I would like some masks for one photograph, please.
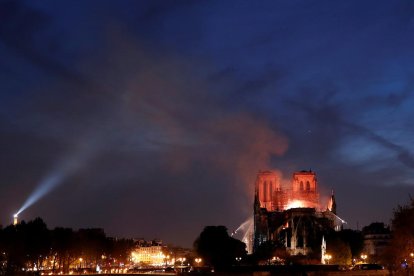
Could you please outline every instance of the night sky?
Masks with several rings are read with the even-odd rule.
[[[190,246],[205,225],[225,225],[232,231],[252,214],[255,175],[260,170],[273,169],[281,171],[287,182],[295,170],[311,169],[318,174],[321,202],[325,204],[332,188],[336,196],[339,216],[348,222],[347,227],[355,229],[376,221],[389,223],[394,208],[407,202],[414,189],[414,1],[311,1],[62,1],[11,1],[0,1],[0,222],[4,227],[12,223],[12,216],[39,185],[47,185],[42,196],[19,215],[21,219],[43,218],[50,228],[61,226],[76,228],[102,227],[109,236],[153,239],[158,237],[168,243]]]

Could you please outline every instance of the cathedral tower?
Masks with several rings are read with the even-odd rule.
[[[319,201],[319,196],[317,184],[317,180],[315,172],[310,170],[308,171],[302,171],[293,173],[292,186],[292,193],[291,200],[300,201],[301,205],[300,207],[310,208],[314,208],[318,209],[320,208]]]
[[[270,171],[260,171],[257,176],[255,185],[258,193],[258,197],[260,204],[260,208],[266,208],[267,211],[271,211],[275,209],[273,205],[273,201],[274,193],[281,190],[280,181],[280,176],[276,172]]]

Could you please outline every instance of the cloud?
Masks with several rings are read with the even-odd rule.
[[[123,122],[130,127],[131,132],[140,131],[141,136],[145,137],[148,149],[155,149],[165,154],[168,163],[172,169],[191,170],[191,166],[195,161],[203,163],[207,168],[214,168],[233,175],[235,182],[243,182],[246,187],[251,183],[257,170],[269,167],[269,161],[272,155],[281,155],[287,150],[287,138],[261,118],[245,112],[233,111],[231,104],[225,105],[218,99],[215,92],[210,90],[211,85],[206,81],[207,77],[201,69],[204,61],[191,62],[175,57],[163,56],[159,58],[153,57],[151,53],[132,43],[126,42],[127,48],[115,49],[110,50],[110,54],[116,56],[109,59],[115,62],[98,67],[110,68],[110,73],[104,72],[116,79],[124,79],[124,71],[130,71],[128,79],[124,81],[122,97],[123,101],[121,106]],[[128,53],[128,61],[118,55],[118,53]]]
[[[12,170],[24,170],[29,166],[36,168],[36,176],[21,189],[29,191],[54,168],[53,163],[61,160],[79,146],[91,152],[87,163],[79,161],[83,165],[65,179],[61,179],[62,186],[52,192],[54,196],[65,194],[64,204],[75,206],[73,210],[62,210],[58,217],[51,218],[51,224],[63,224],[59,217],[65,217],[65,224],[77,225],[88,218],[90,224],[100,217],[89,214],[78,215],[81,209],[105,211],[109,231],[122,232],[113,225],[123,220],[130,208],[140,209],[150,206],[166,206],[162,208],[152,208],[146,216],[149,227],[142,230],[144,236],[149,236],[158,223],[156,218],[163,217],[166,224],[173,224],[177,217],[184,216],[195,220],[194,228],[201,228],[206,221],[200,220],[192,210],[198,210],[206,220],[214,224],[225,223],[229,216],[236,216],[235,220],[242,219],[250,212],[255,175],[258,170],[269,168],[272,156],[280,156],[286,152],[288,145],[287,138],[265,119],[246,110],[235,111],[231,103],[223,104],[221,98],[208,82],[208,73],[202,69],[209,63],[202,60],[191,60],[165,51],[161,56],[132,39],[128,33],[110,31],[110,41],[100,52],[96,58],[83,60],[75,70],[42,56],[42,63],[33,59],[37,54],[26,56],[28,61],[53,76],[49,81],[35,88],[36,93],[28,94],[18,110],[14,111],[18,116],[9,130],[15,132],[19,129],[24,132],[16,134],[58,145],[61,150],[53,152],[44,145],[37,159],[48,156],[47,164],[31,159],[31,163],[18,166]],[[14,154],[21,154],[19,140],[8,145]],[[46,196],[36,209],[41,210],[55,199]],[[163,191],[171,193],[168,200],[160,196],[146,197],[145,193],[157,195]],[[160,236],[188,242],[185,237],[172,237],[161,229]],[[141,224],[137,220],[126,235],[140,230]],[[212,201],[219,214],[210,212]],[[27,147],[27,156],[32,156],[35,150]],[[111,209],[105,203],[111,195]],[[94,195],[82,201],[85,193]],[[181,204],[185,200],[193,209]],[[164,213],[166,208],[170,210],[168,217]],[[178,194],[176,189],[188,191]],[[30,207],[25,213],[30,216]],[[56,71],[50,68],[63,68]]]
[[[409,149],[390,140],[383,136],[376,133],[372,130],[362,125],[344,118],[345,104],[339,104],[334,101],[330,101],[331,97],[327,97],[322,94],[322,98],[328,99],[328,101],[325,100],[319,101],[317,105],[312,102],[305,103],[293,101],[289,101],[292,105],[298,107],[309,116],[309,120],[316,120],[317,124],[321,126],[325,131],[323,132],[324,140],[328,143],[333,140],[338,145],[345,136],[341,134],[362,136],[376,143],[386,149],[394,152],[397,158],[402,164],[411,169],[414,169],[414,158]],[[332,152],[334,148],[334,144],[329,148],[325,142],[324,149],[328,152]],[[394,102],[385,101],[386,103],[394,106]],[[406,95],[401,95],[402,100],[408,96]],[[328,95],[332,93],[324,93]],[[371,109],[372,107],[365,106]],[[332,131],[328,132],[330,128]]]

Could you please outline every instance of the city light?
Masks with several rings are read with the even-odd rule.
[[[365,262],[368,256],[365,254],[361,254],[361,258],[363,262]]]
[[[202,259],[200,258],[195,258],[196,265],[199,266],[202,261]]]
[[[186,258],[180,258],[176,259],[180,262],[181,262],[181,266],[183,266],[183,264],[186,260]]]
[[[186,260],[186,258],[185,257],[181,257],[176,260],[180,262],[181,262],[181,267],[180,265],[181,269],[181,273],[182,271],[183,273],[184,263]]]
[[[327,263],[328,265],[329,263],[332,258],[333,257],[329,254],[327,254],[325,255],[325,259]]]
[[[131,259],[133,263],[138,264],[142,263],[147,265],[156,266],[160,266],[167,265],[170,257],[163,254],[161,246],[147,246],[143,247],[140,247],[131,252]]]

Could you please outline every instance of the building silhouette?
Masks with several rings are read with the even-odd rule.
[[[391,232],[390,227],[381,222],[376,222],[366,226],[362,229],[362,233],[364,238],[364,251],[368,256],[371,261],[379,261],[380,257],[384,253],[391,242]]]

